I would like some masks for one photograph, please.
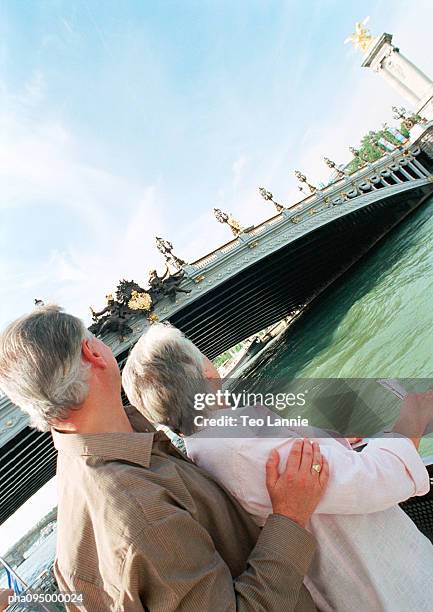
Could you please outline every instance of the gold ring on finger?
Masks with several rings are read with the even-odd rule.
[[[321,473],[320,472],[322,468],[323,467],[319,464],[317,463],[312,465],[312,470],[316,471],[317,473]]]

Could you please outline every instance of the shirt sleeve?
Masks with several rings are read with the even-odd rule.
[[[387,509],[413,496],[427,494],[430,486],[428,473],[414,445],[408,438],[391,436],[371,440],[362,452],[356,452],[329,438],[323,440],[321,451],[329,462],[330,474],[328,485],[322,498],[314,512],[324,514],[362,514],[371,513]],[[236,473],[231,475],[237,481],[237,487],[231,487],[232,493],[248,512],[252,514],[258,523],[262,522],[272,509],[265,481],[265,465],[271,450],[276,447],[280,455],[280,471],[284,468],[289,453],[295,438],[284,439],[268,438],[244,439],[237,450]],[[316,438],[320,445],[322,439]]]
[[[160,523],[146,526],[137,542],[129,547],[123,566],[122,577],[122,593],[119,609],[129,612],[145,609],[156,612],[211,610],[215,612],[251,612],[264,609],[269,612],[284,610],[288,612],[298,609],[307,611],[315,609],[311,599],[303,585],[303,580],[315,552],[315,542],[310,534],[287,518],[279,515],[270,515],[249,558],[245,572],[233,580],[228,567],[218,553],[208,532],[186,512],[178,509]]]
[[[409,439],[401,437],[386,437],[371,440],[361,452],[331,447],[324,447],[324,453],[329,461],[330,473],[335,472],[335,478],[331,478],[325,493],[316,510],[317,513],[340,514],[362,514],[371,513],[387,509],[413,496],[427,494],[430,486],[428,473],[414,445]]]

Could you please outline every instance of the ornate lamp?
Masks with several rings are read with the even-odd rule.
[[[161,238],[162,237],[155,237],[157,249],[162,253],[168,265],[170,264],[177,269],[181,269],[183,266],[187,265],[185,261],[176,256],[173,252],[173,244],[170,242]]]
[[[284,210],[284,206],[276,202],[273,198],[273,194],[269,191],[262,187],[259,187],[259,191],[261,196],[262,196],[265,201],[271,201],[274,205],[277,211],[280,212]]]
[[[330,168],[335,171],[340,178],[345,176],[346,175],[344,171],[340,170],[336,163],[333,161],[326,157],[324,157],[325,164]]]
[[[240,236],[238,235],[244,231],[244,229],[238,221],[233,218],[231,214],[226,213],[215,207],[213,210],[215,218],[222,224],[227,224],[235,237]]]
[[[361,167],[366,165],[366,160],[361,155],[359,150],[357,150],[353,147],[349,147],[349,150],[354,157],[356,159],[360,161],[361,163]]]
[[[393,111],[393,118],[397,120],[405,120],[407,117],[407,112],[405,108],[403,107],[398,108],[394,105],[391,110]]]
[[[311,194],[313,194],[317,192],[317,188],[309,183],[308,182],[306,176],[299,171],[295,169],[294,173],[297,179],[308,187]]]

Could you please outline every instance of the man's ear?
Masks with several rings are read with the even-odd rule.
[[[99,350],[96,342],[92,340],[85,338],[82,342],[82,356],[85,361],[93,366],[97,368],[105,369],[107,366],[107,361]]]

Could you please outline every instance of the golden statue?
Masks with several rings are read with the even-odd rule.
[[[370,34],[369,30],[365,27],[369,20],[369,17],[367,17],[361,22],[356,22],[355,27],[355,32],[350,35],[344,42],[346,43],[350,42],[354,44],[355,48],[359,49],[365,53],[367,52],[375,38]]]

